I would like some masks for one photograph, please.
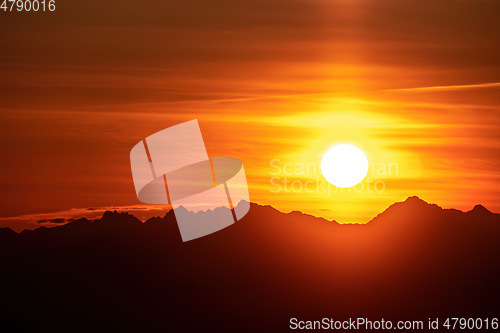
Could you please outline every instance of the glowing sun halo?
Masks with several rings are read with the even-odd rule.
[[[328,150],[323,156],[321,163],[321,171],[326,180],[333,185],[342,188],[352,187],[358,184],[366,177],[368,170],[368,161],[364,153],[358,148],[349,144],[339,144]]]

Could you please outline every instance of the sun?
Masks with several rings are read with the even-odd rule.
[[[323,156],[321,163],[321,171],[325,179],[334,186],[341,188],[347,188],[352,187],[358,184],[366,177],[368,170],[368,161],[364,153],[358,148],[349,144],[339,144],[328,150]]]

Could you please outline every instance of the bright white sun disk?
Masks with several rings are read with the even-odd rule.
[[[368,161],[364,153],[358,148],[349,144],[339,144],[328,150],[324,155],[321,162],[321,171],[326,180],[333,185],[337,187],[344,188],[352,187],[358,184],[366,177],[368,170]]]

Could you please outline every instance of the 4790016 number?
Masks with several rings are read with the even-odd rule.
[[[49,11],[53,12],[56,8],[55,0],[0,0],[2,3],[0,7],[0,10],[7,11],[27,11],[25,12],[34,11],[36,12],[41,11]]]

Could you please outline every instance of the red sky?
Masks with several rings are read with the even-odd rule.
[[[84,1],[58,2],[55,13],[0,12],[0,110],[2,166],[0,218],[33,214],[66,212],[71,209],[137,205],[129,164],[129,150],[141,139],[157,131],[183,121],[198,118],[210,156],[236,156],[243,161],[248,178],[251,200],[287,211],[295,209],[342,222],[366,222],[390,204],[414,194],[443,206],[468,210],[479,202],[494,211],[500,211],[499,195],[500,72],[499,1],[329,1],[323,0],[179,1]],[[372,182],[383,181],[384,191],[373,193],[367,191],[326,193],[319,191],[274,192],[272,177],[302,182],[324,180],[319,172],[274,175],[273,165],[319,164],[323,152],[340,141],[354,143],[366,153],[373,169],[367,174]],[[380,166],[398,165],[392,172],[377,172]]]

